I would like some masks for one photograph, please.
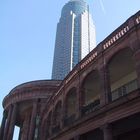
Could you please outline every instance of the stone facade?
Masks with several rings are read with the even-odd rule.
[[[90,53],[79,63],[74,68],[63,81],[37,81],[26,83],[15,88],[4,98],[3,105],[4,109],[2,122],[0,132],[0,140],[12,140],[15,125],[20,127],[19,140],[93,140],[91,139],[100,140],[140,140],[140,71],[140,11],[131,17],[104,40]]]

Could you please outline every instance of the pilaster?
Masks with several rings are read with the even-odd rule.
[[[4,139],[3,138],[5,126],[6,123],[7,113],[5,110],[3,113],[3,117],[1,125],[0,134],[0,140]]]
[[[10,126],[9,124],[8,138],[7,140],[12,140],[13,139],[13,135],[16,121],[17,113],[17,104],[14,104],[13,107],[13,109],[11,117]]]
[[[101,127],[101,128],[103,132],[104,140],[113,140],[112,128],[110,124],[105,124],[105,125]]]
[[[4,133],[3,140],[8,140],[7,138],[8,134],[7,136],[8,132],[10,123],[13,107],[12,109],[12,105],[10,105],[8,109],[8,115],[5,126]]]
[[[35,131],[36,115],[37,115],[37,101],[33,103],[32,113],[31,116],[30,126],[29,131],[28,140],[33,140]]]
[[[140,49],[134,53],[133,57],[135,61],[135,68],[137,75],[138,83],[139,89],[140,87]]]
[[[105,106],[104,105],[109,103],[111,100],[111,95],[110,82],[109,71],[107,65],[106,67],[102,66],[104,67],[100,68],[99,75],[100,75],[101,87],[101,91],[100,102],[101,106]]]
[[[30,125],[30,115],[28,114],[27,113],[24,119],[23,125],[21,131],[22,131],[21,136],[21,140],[28,140],[28,136]]]

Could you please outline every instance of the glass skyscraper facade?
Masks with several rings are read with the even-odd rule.
[[[61,17],[57,25],[56,39],[55,44],[54,57],[53,62],[52,79],[61,80],[63,80],[65,77],[79,61],[85,57],[95,46],[96,45],[95,32],[95,26],[94,26],[92,18],[89,12],[89,7],[87,3],[83,0],[70,0],[69,2],[65,4],[63,8],[61,13]]]

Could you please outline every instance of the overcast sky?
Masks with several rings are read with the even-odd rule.
[[[2,101],[4,97],[8,94],[11,89],[20,84],[26,82],[35,80],[46,79],[50,79],[51,75],[53,56],[54,46],[55,42],[56,26],[61,14],[61,10],[63,6],[68,0],[1,0],[0,3],[0,65],[1,63],[0,72],[0,119],[1,123],[3,109],[2,106]],[[90,6],[90,12],[92,15],[96,28],[96,32],[97,44],[100,42],[132,15],[136,13],[140,8],[140,0],[86,0]],[[15,136],[14,140],[18,139]]]

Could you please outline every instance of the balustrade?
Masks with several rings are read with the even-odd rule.
[[[112,92],[112,101],[113,101],[125,95],[130,93],[135,90],[138,89],[138,81],[136,80],[134,80],[124,85],[113,91]]]
[[[82,107],[82,115],[85,115],[90,113],[98,109],[100,104],[100,100],[98,100],[100,99],[96,100],[93,102],[89,104]]]

